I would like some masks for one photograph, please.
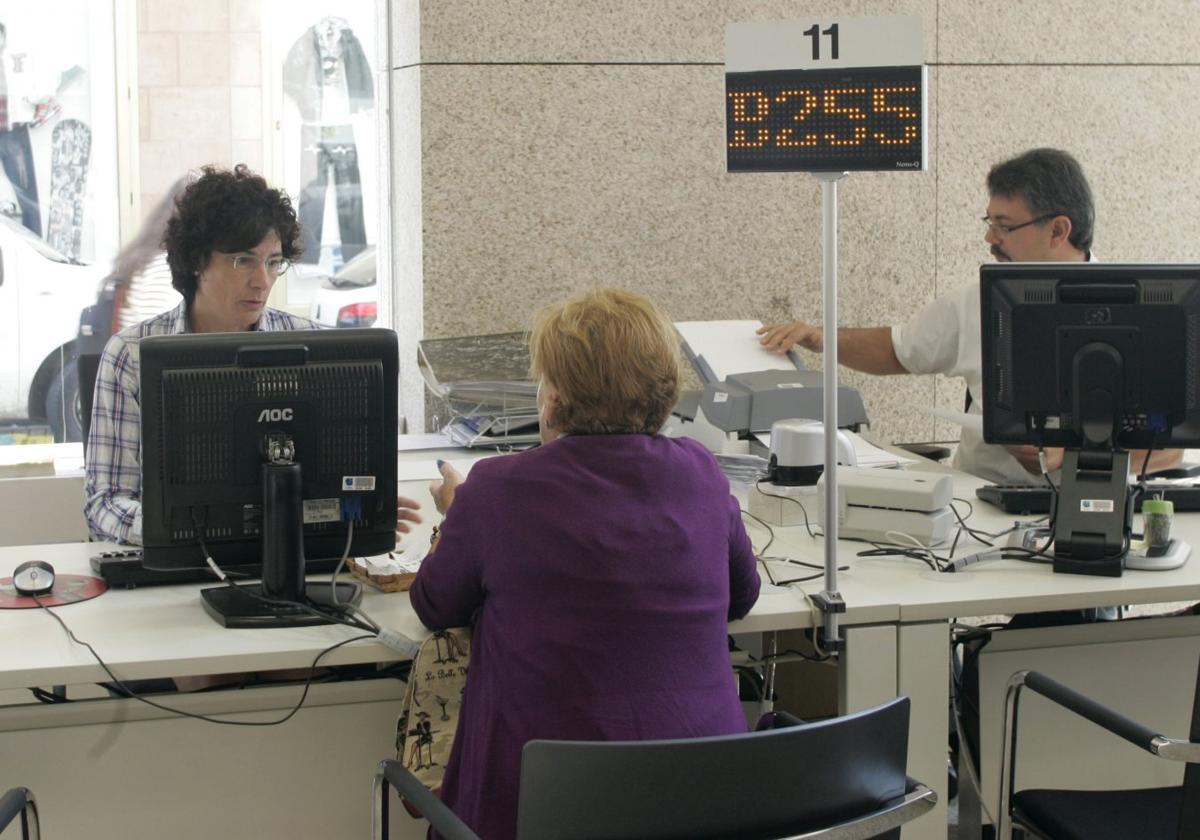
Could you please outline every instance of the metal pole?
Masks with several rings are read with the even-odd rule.
[[[849,173],[843,172],[814,173],[822,188],[822,240],[823,354],[823,398],[825,503],[824,532],[825,590],[823,596],[825,645],[832,650],[838,649],[840,642],[838,631],[838,606],[844,609],[837,588],[838,489],[837,484],[838,377],[837,314],[837,183]]]

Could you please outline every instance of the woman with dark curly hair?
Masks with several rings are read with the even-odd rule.
[[[316,323],[265,306],[274,283],[300,253],[300,228],[289,197],[241,164],[231,171],[207,165],[178,198],[163,241],[174,287],[184,300],[174,309],[123,330],[112,337],[104,348],[97,375],[86,463],[85,512],[93,538],[138,544],[142,543],[139,341],[149,335],[257,330],[319,329]]]

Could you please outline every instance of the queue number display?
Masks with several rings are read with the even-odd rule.
[[[775,70],[726,74],[726,117],[727,163],[728,171],[844,171],[925,169],[924,67],[867,67],[821,70]]]

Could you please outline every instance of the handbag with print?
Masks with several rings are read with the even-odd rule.
[[[396,759],[425,785],[435,792],[440,788],[446,765],[452,749],[465,687],[471,638],[470,628],[453,628],[433,633],[424,643],[413,661],[401,712],[396,726]]]

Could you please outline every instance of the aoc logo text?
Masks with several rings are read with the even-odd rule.
[[[293,420],[293,408],[265,408],[259,413],[257,423],[272,422],[285,422]]]

